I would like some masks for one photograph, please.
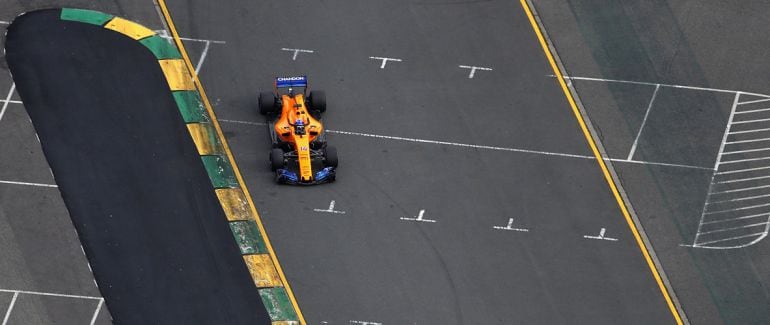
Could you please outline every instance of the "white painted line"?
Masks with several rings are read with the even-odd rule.
[[[737,103],[740,105],[750,104],[755,103],[761,102],[770,101],[770,98],[764,98],[766,99],[761,99],[748,101]]]
[[[10,315],[17,299],[19,294],[19,292],[14,292],[13,296],[5,315],[3,320],[2,325],[7,325]]]
[[[716,233],[742,229],[761,226],[766,226],[768,222],[761,222],[763,223],[759,223],[742,226],[725,228],[721,229],[713,230],[711,231],[701,232],[701,235]]]
[[[732,124],[741,124],[754,123],[770,121],[770,118],[766,118],[764,119],[747,120],[743,121],[733,121]]]
[[[201,42],[208,42],[216,44],[227,44],[225,43],[227,42],[218,40],[202,39],[179,37],[179,39],[184,41]],[[173,40],[173,37],[170,36],[166,30],[156,30],[153,32],[155,32],[161,37],[165,39],[168,39]]]
[[[753,177],[749,178],[737,179],[722,181],[715,183],[718,184],[725,184],[741,182],[746,181],[751,181],[755,180],[764,179],[770,178],[770,176],[760,176],[758,177]]]
[[[722,210],[712,211],[704,213],[704,215],[716,214],[721,213],[728,212],[745,210],[757,208],[761,207],[770,206],[770,203],[765,203],[767,204],[762,204],[744,207],[736,208],[732,209]]]
[[[718,172],[717,175],[722,175],[740,173],[751,172],[759,170],[768,169],[770,169],[770,166],[766,166],[764,167],[748,168],[744,169],[728,170],[729,171]]]
[[[15,83],[12,83],[12,84],[5,100],[0,111],[0,121],[1,121],[5,113],[12,96],[15,89]]]
[[[8,181],[4,180],[0,180],[0,184],[4,184],[21,185],[29,186],[48,187],[55,188],[59,186],[52,184],[32,183],[24,182]]]
[[[738,111],[734,113],[736,114],[745,114],[761,112],[766,111],[770,111],[770,108],[764,108],[762,109],[749,110],[743,111]],[[769,100],[770,100],[770,99],[766,99]]]
[[[770,148],[762,148],[760,149],[755,149],[743,150],[735,151],[723,152],[723,155],[737,154],[742,153],[755,152],[762,151],[766,151],[770,150]]]
[[[761,214],[756,214],[745,216],[727,219],[714,220],[702,223],[705,224],[710,224],[721,223],[740,220],[761,217],[766,217],[770,216],[770,213],[759,213]]]
[[[648,118],[650,112],[657,94],[660,87],[660,84],[656,85],[653,93],[648,105],[647,109],[640,127],[629,153],[627,160],[632,160],[638,144],[639,139],[641,135]]]
[[[11,22],[5,21],[0,21],[0,24],[9,25],[10,23]]]
[[[346,135],[358,136],[399,141],[453,146],[477,149],[512,152],[564,157],[595,160],[594,156],[572,154],[540,151],[524,149],[500,147],[460,143],[432,140],[381,135],[337,130],[327,130],[328,133]],[[635,164],[654,165],[706,170],[712,170],[712,168],[677,164],[664,163],[644,161],[639,161],[611,158],[603,158],[607,161],[631,163]],[[267,123],[246,121],[221,119],[217,121],[230,123],[260,126],[265,126]]]
[[[770,128],[763,128],[761,129],[755,129],[740,131],[735,131],[729,132],[730,135],[739,134],[752,133],[757,132],[770,131]]]
[[[721,161],[720,164],[728,164],[744,162],[753,161],[757,161],[766,160],[770,159],[770,157],[760,157],[758,158],[752,158],[736,160],[726,161]]]
[[[0,289],[0,292],[17,293],[22,294],[26,294],[44,296],[62,297],[67,298],[75,298],[82,299],[97,300],[102,299],[102,297],[88,296],[78,295],[62,294],[45,292],[41,292],[21,290],[4,289]]]
[[[23,104],[23,102],[22,101],[12,100],[0,100],[0,102],[4,103],[17,104]]]
[[[99,313],[103,305],[104,301],[104,299],[100,299],[95,311],[93,315],[91,320],[90,325],[94,325],[98,316]]]
[[[321,212],[337,214],[344,214],[347,212],[343,211],[338,211],[334,210],[335,204],[336,203],[333,199],[330,203],[330,204],[328,209],[314,209],[315,212]]]
[[[737,144],[746,143],[759,142],[766,141],[770,140],[770,138],[760,138],[762,139],[757,139],[743,140],[727,142],[724,144]]]
[[[365,321],[351,320],[350,319],[349,324],[369,325],[384,325],[381,323],[369,321]]]
[[[711,195],[722,194],[738,192],[747,191],[765,188],[770,188],[770,185],[762,185],[764,186],[760,186],[745,188],[735,189],[723,191],[713,192],[710,193]]]
[[[314,53],[314,51],[313,50],[299,49],[283,48],[280,50],[293,52],[292,60],[296,60],[298,53],[302,52],[303,53]]]
[[[514,219],[510,217],[508,223],[505,227],[501,226],[493,226],[493,229],[522,232],[529,232],[529,229],[523,228],[513,228]]]
[[[460,68],[463,68],[470,69],[470,72],[468,78],[471,79],[474,77],[476,70],[491,71],[494,69],[483,67],[471,66],[463,65],[459,65]]]
[[[698,90],[707,91],[729,93],[741,93],[754,96],[761,97],[769,98],[770,100],[770,95],[747,92],[741,91],[715,88],[701,87],[681,85],[669,84],[646,82],[623,80],[612,79],[592,78],[588,77],[566,76],[565,74],[564,79],[575,80],[591,81],[604,82],[621,83],[630,84],[654,86],[659,85],[663,87],[668,87],[670,88],[681,89]],[[555,78],[555,75],[546,75],[549,77]]]
[[[201,67],[207,55],[207,53],[210,47],[211,42],[209,41],[207,41],[205,45],[204,49],[198,62],[195,68],[195,72],[197,76],[198,75]]]
[[[403,217],[399,218],[402,220],[412,221],[425,222],[429,222],[433,223],[437,222],[436,220],[426,219],[424,219],[424,215],[425,211],[423,208],[419,213],[417,217],[413,218],[409,218]]]
[[[708,202],[706,203],[707,205],[714,204],[730,202],[742,201],[760,198],[766,197],[770,197],[770,194],[766,194],[764,195],[753,196],[747,197],[737,198],[725,200]]]
[[[740,239],[752,237],[757,236],[762,236],[768,234],[765,232],[759,232],[761,233],[756,233],[740,236],[733,237],[722,239],[710,241],[699,243],[697,245],[693,245],[693,247],[699,247],[720,242],[730,241]],[[742,245],[740,246],[734,248],[739,248],[749,246],[747,245]],[[755,242],[752,243],[756,243],[756,240]]]
[[[382,62],[380,66],[380,69],[384,69],[388,61],[401,62],[403,61],[401,59],[393,58],[382,57],[370,56],[369,58],[371,59],[382,60]]]
[[[618,241],[619,240],[615,238],[605,237],[606,228],[601,228],[598,236],[593,236],[585,235],[583,236],[584,238],[601,240],[616,241]]]
[[[606,157],[602,159],[606,161],[619,162],[630,163],[634,164],[653,165],[672,167],[686,168],[693,169],[698,169],[702,170],[713,171],[713,169],[708,167],[695,166],[689,165],[678,164],[666,163],[655,162],[643,161],[630,160],[614,158],[606,158]]]

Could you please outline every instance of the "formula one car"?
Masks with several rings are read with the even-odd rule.
[[[260,92],[259,97],[259,111],[267,118],[272,147],[269,157],[271,168],[276,174],[276,182],[284,184],[303,185],[309,185],[325,183],[334,181],[338,164],[337,152],[335,147],[327,145],[325,133],[321,121],[321,114],[326,111],[326,100],[324,91],[307,91],[308,84],[306,76],[280,77],[275,79],[275,92]]]

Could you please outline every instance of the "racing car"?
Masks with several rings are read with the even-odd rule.
[[[309,185],[333,182],[336,176],[336,169],[338,165],[337,151],[335,147],[327,145],[325,131],[321,122],[321,114],[326,111],[326,97],[323,91],[308,91],[308,83],[306,76],[276,77],[273,92],[260,92],[258,100],[260,113],[266,117],[269,132],[272,143],[272,148],[269,155],[271,169],[275,172],[275,179],[277,183],[297,185]]]

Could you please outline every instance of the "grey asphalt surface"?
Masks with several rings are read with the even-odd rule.
[[[298,301],[309,323],[343,324],[358,321],[437,324],[524,323],[666,324],[674,321],[608,189],[596,162],[590,159],[472,148],[334,133],[329,133],[329,141],[340,149],[341,163],[336,184],[304,188],[274,185],[267,163],[269,140],[263,119],[255,113],[257,91],[270,88],[274,75],[309,74],[311,86],[326,89],[330,107],[325,119],[328,129],[382,135],[589,155],[588,147],[555,80],[543,77],[551,71],[518,2],[496,1],[473,3],[383,1],[362,3],[335,1],[314,4],[296,1],[219,5],[202,0],[170,5],[171,13],[183,37],[226,40],[227,44],[210,51],[200,74],[220,120],[224,129]],[[457,65],[485,66],[493,71],[477,71],[473,79]],[[597,235],[601,227],[618,242],[587,239],[583,235]],[[399,218],[416,216],[420,210],[436,223],[420,223]],[[514,217],[514,227],[527,228],[528,232],[496,230],[492,226],[504,226]],[[332,199],[345,214],[331,214],[312,211],[327,208]],[[370,56],[398,58],[383,69]],[[280,48],[299,48],[315,51],[297,56]]]
[[[769,94],[766,58],[768,23],[769,4],[762,1],[736,1],[706,2],[671,0],[665,1],[603,3],[600,7],[593,1],[570,1],[565,4],[545,1],[534,1],[569,75],[744,91]],[[728,250],[696,249],[680,246],[693,243],[713,172],[709,170],[616,163],[615,167],[666,271],[690,321],[694,324],[765,324],[770,322],[770,276],[769,243],[766,239],[752,246]],[[714,166],[736,93],[677,89],[663,86],[651,107],[648,122],[640,137],[635,159],[700,166],[710,168]],[[610,157],[626,159],[651,98],[654,86],[576,80],[575,86],[592,120],[601,132]],[[731,189],[767,185],[765,178],[752,181],[729,184]],[[750,147],[726,150],[758,149],[765,146],[752,142]],[[758,209],[745,209],[736,213],[763,213]],[[761,152],[757,152],[737,159],[762,157]],[[760,103],[745,109],[761,109],[768,106]],[[760,198],[740,202],[766,203]],[[765,191],[759,190],[746,195],[765,195]],[[741,102],[757,97],[741,96]],[[765,176],[752,172],[748,177]],[[731,136],[728,140],[742,140]]]
[[[0,277],[0,290],[22,290],[28,293],[19,294],[8,318],[8,324],[89,324],[97,307],[100,294],[96,286],[71,220],[57,188],[4,184],[0,184]],[[10,103],[0,122],[0,180],[49,184],[55,184],[29,118],[22,104]],[[160,21],[152,3],[129,1],[62,1],[36,0],[28,1],[0,0],[0,21],[9,22],[18,14],[33,10],[60,6],[92,9],[114,13],[141,23],[154,29],[161,29]],[[11,85],[11,79],[3,56],[0,60],[0,85],[1,99],[5,100]],[[14,293],[0,292],[0,318],[5,317]],[[111,324],[111,316],[107,306],[102,306],[94,324]],[[90,298],[56,297],[41,296],[35,293],[49,293],[81,296]],[[8,24],[0,23],[0,32],[4,35]],[[15,91],[12,95],[12,100],[21,100]],[[4,41],[4,36],[0,39],[0,46]]]

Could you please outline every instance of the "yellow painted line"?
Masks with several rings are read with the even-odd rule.
[[[182,42],[179,36],[164,0],[158,0],[159,6],[164,16],[174,40],[181,53],[189,71],[193,72],[192,75],[194,83],[198,90],[215,128],[220,139],[227,156],[230,161],[237,179],[240,184],[259,229],[268,250],[271,259],[299,319],[301,325],[305,325],[306,323],[292,291],[270,242],[260,217],[253,202],[227,142],[225,139],[218,121],[197,75],[189,58]]]
[[[222,153],[222,148],[219,142],[214,129],[210,123],[188,123],[187,127],[200,155],[213,155]]]
[[[639,232],[635,225],[611,175],[598,149],[596,144],[587,127],[583,117],[578,108],[555,60],[526,0],[519,0],[531,24],[552,69],[564,93],[586,139],[599,165],[615,199],[627,223],[662,294],[677,324],[683,324],[682,318],[675,307],[668,290],[662,280],[660,274],[653,261],[646,246],[643,241]]]
[[[139,40],[156,34],[153,31],[141,25],[136,23],[119,17],[115,17],[107,23],[104,27],[118,32],[128,36],[136,40]]]
[[[227,217],[228,221],[252,220],[251,211],[248,202],[245,197],[245,196],[240,188],[224,188],[215,190],[220,202]]]
[[[195,90],[195,85],[191,77],[190,71],[195,71],[193,70],[188,70],[184,60],[178,59],[166,59],[158,61],[163,71],[171,90],[173,91],[184,90]]]
[[[255,255],[244,255],[243,258],[250,272],[254,282],[258,288],[278,287],[282,286],[281,280],[277,273],[271,258],[270,258],[269,254],[257,254]]]

